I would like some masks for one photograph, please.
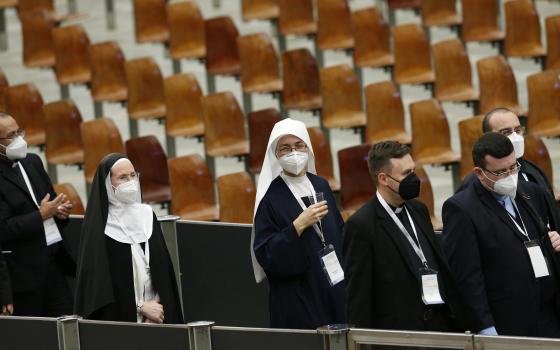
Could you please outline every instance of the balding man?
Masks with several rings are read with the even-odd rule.
[[[44,169],[41,159],[36,154],[28,154],[24,131],[20,129],[15,119],[9,115],[0,113],[0,243],[6,260],[12,286],[13,314],[19,316],[36,316],[55,317],[72,313],[73,299],[64,275],[75,275],[75,264],[67,252],[63,239],[63,229],[72,206],[63,194],[56,196],[50,180]]]

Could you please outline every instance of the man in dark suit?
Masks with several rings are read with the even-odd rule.
[[[371,200],[350,217],[345,225],[345,235],[343,247],[344,269],[347,282],[347,298],[348,322],[358,327],[403,330],[438,331],[455,331],[467,329],[462,304],[452,277],[437,243],[426,206],[413,198],[419,195],[420,181],[414,172],[415,166],[408,147],[394,141],[387,141],[373,145],[368,156],[368,164],[371,176],[377,187],[377,193]]]
[[[486,133],[475,143],[472,152],[475,169],[476,180],[445,202],[443,208],[443,248],[451,269],[458,282],[459,289],[474,319],[474,331],[489,335],[501,334],[523,336],[560,337],[558,264],[549,235],[552,228],[546,209],[546,202],[542,188],[531,182],[517,181],[520,165],[516,159],[513,145],[507,137],[499,133]]]
[[[65,223],[72,205],[63,194],[56,196],[49,178],[39,157],[34,154],[27,154],[27,145],[24,139],[24,134],[12,116],[0,113],[0,243],[6,252],[4,256],[8,266],[13,294],[14,315],[25,316],[58,316],[72,313],[73,301],[65,275],[75,275],[75,264],[68,254],[63,241]]]
[[[12,315],[13,311],[12,293],[8,269],[5,261],[1,247],[0,248],[0,315]]]
[[[553,188],[550,181],[553,179],[548,179],[543,171],[535,164],[528,160],[523,158],[524,152],[524,143],[525,127],[521,125],[519,118],[514,112],[506,108],[496,108],[487,113],[482,121],[482,128],[484,133],[491,132],[495,132],[500,133],[508,137],[514,146],[515,157],[516,157],[521,166],[520,172],[518,177],[519,181],[528,181],[536,184],[540,186],[546,194],[546,198],[552,218],[557,225],[560,224],[560,206],[556,203]],[[477,181],[477,177],[474,173],[470,173],[465,179],[461,187],[459,187],[458,192],[465,188],[471,183]]]

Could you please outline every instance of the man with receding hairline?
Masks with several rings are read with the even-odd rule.
[[[12,291],[9,302],[13,302],[13,308],[5,310],[17,316],[34,316],[55,317],[72,313],[73,300],[64,275],[75,275],[75,263],[69,255],[64,244],[64,227],[72,206],[64,194],[56,195],[49,178],[44,169],[41,159],[35,154],[27,153],[27,145],[24,132],[12,116],[0,112],[0,241],[10,276]]]

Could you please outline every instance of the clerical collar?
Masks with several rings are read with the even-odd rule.
[[[388,203],[387,203],[391,209],[396,213],[394,214],[400,214],[401,212],[404,208],[404,204],[400,207],[395,207]]]

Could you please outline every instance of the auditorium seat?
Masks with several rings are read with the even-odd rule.
[[[4,23],[4,25],[0,27],[0,37],[2,37],[0,44],[0,51],[4,51],[8,50],[8,37],[6,27],[6,14],[5,14],[7,9],[12,8],[16,9],[18,4],[18,0],[0,0],[0,22]]]
[[[89,53],[91,68],[91,93],[95,106],[95,117],[100,117],[103,115],[102,102],[124,102],[127,100],[128,92],[125,67],[125,57],[118,43],[114,41],[106,41],[91,45],[89,49]]]
[[[504,107],[510,109],[520,116],[525,114],[518,101],[517,85],[514,73],[511,66],[503,56],[492,56],[477,61],[477,66],[480,94],[480,114],[485,114],[495,108]]]
[[[387,4],[388,12],[388,21],[390,26],[394,26],[396,21],[395,18],[395,14],[396,10],[412,10],[418,14],[421,4],[421,0],[386,0]]]
[[[391,51],[390,40],[390,30],[388,24],[386,23],[380,10],[374,7],[370,7],[352,12],[352,23],[354,39],[354,50],[353,52],[355,65],[360,68],[372,67],[372,68],[393,66],[394,58]]]
[[[166,156],[161,145],[155,136],[151,135],[130,139],[125,142],[125,148],[127,156],[134,166],[136,172],[141,173],[139,178],[142,192],[142,202],[147,203],[159,203],[164,204],[171,201],[171,191],[169,181],[169,176]]]
[[[560,69],[560,15],[546,17],[546,26],[547,48],[546,65],[546,69]]]
[[[459,39],[449,39],[433,44],[432,47],[434,57],[435,77],[435,97],[442,102],[462,102],[475,103],[474,113],[477,113],[476,105],[478,101],[478,93],[474,90],[472,82],[471,66],[467,50],[463,44]]]
[[[325,135],[321,129],[317,127],[309,127],[307,129],[313,149],[315,158],[315,165],[317,174],[327,180],[332,191],[335,192],[340,190],[340,183],[335,179],[333,167],[333,163],[330,145]]]
[[[283,77],[283,86],[282,101],[284,108],[288,109],[305,110],[316,110],[321,108],[322,102],[319,79],[319,72],[317,64],[314,58],[307,49],[297,49],[288,51],[282,53]]]
[[[481,137],[483,133],[482,126],[482,122],[483,116],[477,116],[461,120],[458,124],[458,129],[461,152],[460,167],[460,176],[461,180],[465,178],[472,171],[474,167],[472,156],[472,148],[476,140]]]
[[[399,84],[431,84],[435,81],[435,76],[432,68],[430,52],[430,46],[428,38],[419,24],[405,24],[393,27],[394,49],[395,62],[394,67],[394,80]]]
[[[240,63],[239,52],[237,44],[238,31],[231,17],[227,16],[223,16],[205,20],[205,27],[206,64],[208,84],[208,93],[216,92],[214,78],[217,75],[236,76],[240,74]]]
[[[560,200],[560,193],[554,185],[553,167],[550,155],[548,150],[546,146],[540,137],[533,135],[525,135],[525,141],[524,158],[536,164],[538,168],[542,170],[546,176],[549,182],[552,184],[555,200],[558,201]]]
[[[251,93],[274,93],[282,90],[282,81],[280,75],[280,71],[278,57],[272,43],[267,35],[263,33],[258,33],[238,37],[237,42],[239,50],[240,63],[241,67],[241,83],[244,96],[244,110],[246,114],[252,110]]]
[[[560,69],[558,70],[549,70],[531,75],[527,77],[527,88],[529,105],[528,114],[528,129],[531,134],[541,136],[560,136]]]
[[[177,74],[166,78],[164,82],[165,92],[166,116],[166,130],[168,142],[167,149],[169,159],[175,156],[175,137],[194,137],[201,138],[204,134],[204,122],[200,98],[202,97],[202,90],[196,78],[193,74]]]
[[[127,105],[130,127],[130,137],[134,137],[138,136],[137,123],[138,119],[162,118],[166,116],[166,111],[164,87],[163,78],[160,70],[155,60],[151,57],[143,57],[127,61],[125,65],[128,89]]]
[[[166,7],[166,0],[133,0],[135,37],[137,43],[156,42],[166,42],[169,38],[169,30],[167,22]]]
[[[17,122],[20,128],[25,129],[25,139],[28,144],[32,146],[42,146],[46,143],[45,118],[43,110],[43,99],[40,92],[33,83],[23,83],[25,84],[13,85],[7,88],[5,98],[5,106],[6,112],[12,116]]]
[[[366,142],[373,144],[383,141],[391,140],[395,140],[405,144],[411,144],[411,138],[405,129],[405,114],[401,95],[393,81],[385,81],[368,85],[365,89],[367,117],[367,122],[365,134]]]
[[[279,14],[279,7],[278,0],[241,0],[242,12],[242,16],[244,21],[257,20],[266,20],[278,18]]]
[[[204,59],[206,55],[204,19],[198,6],[195,1],[182,1],[167,4],[167,18],[169,30],[169,52],[172,59],[177,63],[182,59]],[[175,73],[180,72],[180,63],[175,69]]]
[[[24,65],[29,68],[47,68],[54,67],[55,63],[55,55],[51,30],[55,27],[55,22],[44,12],[33,12],[26,14],[20,14],[20,19],[22,34],[23,58]]]
[[[422,23],[424,27],[453,26],[457,26],[461,24],[461,18],[458,14],[456,8],[456,0],[422,0],[420,8]]]
[[[6,76],[1,68],[0,69],[0,112],[5,112],[5,99],[6,91],[9,86],[9,82]]]
[[[366,144],[346,148],[338,151],[338,155],[340,178],[340,197],[341,205],[347,216],[349,216],[372,198],[375,193],[375,186],[370,176],[367,161],[369,151],[372,145]]]
[[[320,69],[320,75],[321,91],[323,106],[321,115],[322,127],[329,129],[332,128],[349,128],[364,127],[366,123],[366,117],[362,107],[362,94],[360,82],[356,73],[348,64],[343,64]]]
[[[415,172],[420,180],[421,185],[418,200],[427,206],[431,221],[434,230],[443,230],[443,224],[439,220],[435,214],[434,205],[434,196],[433,191],[430,180],[426,172],[421,164],[416,164]]]
[[[46,141],[46,150],[45,154],[48,165],[72,165],[76,164],[81,165],[84,161],[84,153],[80,131],[80,125],[82,121],[82,117],[79,110],[72,100],[61,100],[45,104],[43,108],[45,117]]]
[[[221,222],[240,223],[249,224],[253,222],[253,215],[256,193],[256,187],[251,177],[246,171],[224,175],[217,178],[217,185],[219,196],[219,214]]]
[[[243,156],[249,154],[249,144],[245,130],[245,123],[244,116],[237,101],[231,92],[220,92],[201,97],[205,129],[205,151],[207,156],[214,157],[221,157]]]
[[[541,43],[541,31],[538,13],[532,0],[510,0],[504,3],[506,32],[505,41],[505,54],[509,57],[541,57],[545,55],[545,50]]]
[[[315,34],[317,30],[317,26],[314,19],[313,6],[313,0],[278,0],[279,6],[279,31],[282,36],[293,35],[306,35]]]
[[[267,149],[269,136],[275,124],[281,120],[281,115],[276,109],[270,108],[248,113],[248,124],[250,148],[247,160],[247,167],[250,172],[254,174],[260,173],[266,152]]]
[[[316,0],[317,12],[317,45],[320,50],[345,50],[352,49],[354,45],[350,11],[347,0]]]
[[[19,15],[32,13],[35,12],[45,12],[45,14],[55,22],[61,22],[66,20],[75,19],[83,16],[84,15],[69,14],[63,15],[57,12],[55,8],[54,0],[17,0],[17,6]]]
[[[495,0],[462,0],[462,39],[466,42],[487,42],[502,41],[504,38],[504,34],[498,25],[498,2]]]
[[[86,180],[86,184],[91,185],[97,168],[100,162],[107,154],[114,153],[125,153],[125,151],[120,133],[112,119],[108,118],[101,118],[82,122],[80,126],[81,133],[84,150],[84,173]]]
[[[74,25],[52,29],[52,36],[55,55],[55,69],[57,80],[61,88],[62,98],[68,98],[68,84],[86,84],[90,82],[91,78],[91,69],[89,55],[89,47],[90,43],[88,35],[81,25]]]
[[[210,173],[206,164],[200,155],[194,154],[168,160],[169,176],[172,197],[171,206],[171,213],[187,220],[196,220],[215,221],[219,219],[219,210],[215,201],[213,177]]]
[[[72,215],[85,215],[85,209],[82,200],[74,187],[71,183],[58,183],[52,185],[56,194],[64,193],[69,201],[71,202],[72,206],[70,213]]]
[[[445,113],[436,99],[430,99],[412,103],[409,105],[411,118],[412,136],[412,156],[416,162],[427,165],[430,164],[441,164],[445,165],[458,162],[461,157],[451,149],[451,143],[449,125]]]

